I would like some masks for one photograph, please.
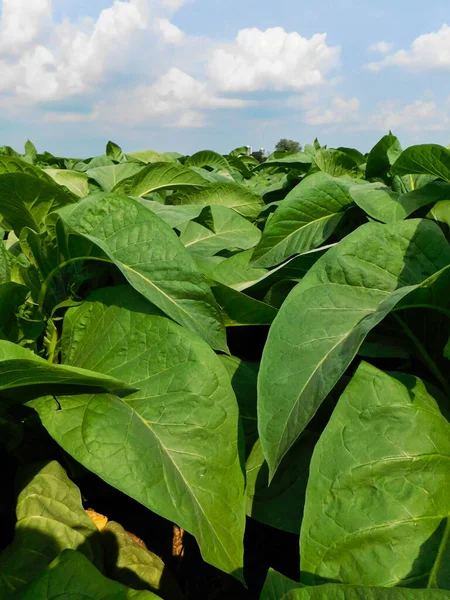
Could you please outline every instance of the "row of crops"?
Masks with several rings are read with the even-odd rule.
[[[88,473],[173,525],[180,539],[194,539],[205,562],[242,583],[252,580],[251,566],[244,558],[244,535],[249,524],[298,536],[301,579],[273,570],[245,596],[265,600],[436,600],[450,597],[450,150],[434,144],[403,148],[390,132],[366,156],[354,149],[321,147],[317,140],[299,153],[277,152],[261,164],[240,147],[225,155],[205,150],[189,156],[151,151],[127,153],[110,141],[104,155],[83,160],[40,154],[29,141],[22,155],[7,147],[0,148],[0,446],[5,470],[1,509],[0,599],[9,600],[137,600],[194,598],[159,556],[150,550],[151,540],[132,537],[122,523],[102,517],[103,506],[92,506]]]

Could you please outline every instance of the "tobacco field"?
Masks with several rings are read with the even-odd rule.
[[[366,155],[352,148],[322,148],[317,140],[299,153],[276,152],[261,164],[242,146],[223,156],[207,149],[188,156],[151,150],[128,153],[110,141],[103,156],[85,159],[56,157],[27,143],[23,154],[8,147],[0,148],[0,449],[3,464],[0,507],[0,600],[192,600],[221,598],[275,600],[439,600],[450,596],[450,149],[432,143],[404,148],[391,132]]]

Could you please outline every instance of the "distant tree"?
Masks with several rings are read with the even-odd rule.
[[[276,152],[277,151],[283,151],[292,153],[301,152],[302,150],[302,146],[298,142],[291,140],[289,140],[284,138],[279,140],[275,147]]]

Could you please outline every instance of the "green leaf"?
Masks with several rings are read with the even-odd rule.
[[[268,274],[266,269],[251,267],[251,261],[253,253],[252,249],[240,252],[221,262],[213,269],[211,276],[214,280],[238,291],[243,291],[252,286]]]
[[[218,350],[227,350],[225,331],[215,299],[202,273],[197,270],[193,259],[185,249],[173,230],[140,201],[113,193],[104,195],[93,195],[81,201],[69,211],[61,211],[61,217],[66,226],[70,244],[71,232],[78,234],[99,248],[120,270],[132,286],[147,299],[176,321],[194,331]],[[78,250],[76,237],[72,244],[71,255],[75,256]],[[86,248],[80,248],[84,253]]]
[[[109,141],[106,146],[106,155],[110,158],[119,162],[123,159],[123,155],[122,150],[118,145],[111,141]]]
[[[69,170],[53,169],[46,169],[46,173],[60,186],[64,186],[71,192],[80,198],[86,197],[89,193],[88,176],[84,173]]]
[[[267,464],[264,459],[262,448],[259,439],[255,444],[246,464],[247,478],[247,514],[257,520],[272,527],[298,535],[302,519],[304,502],[308,478],[310,461],[318,436],[314,433],[306,431],[300,438],[291,450],[281,465],[269,486],[269,474]]]
[[[207,166],[212,168],[229,170],[229,165],[226,159],[221,155],[211,150],[204,150],[196,153],[192,155],[185,161],[184,165],[187,167],[203,167]]]
[[[148,590],[158,594],[163,600],[179,600],[183,597],[175,581],[160,558],[142,546],[131,537],[120,524],[110,521],[101,532],[101,539],[105,556],[105,568],[107,576],[120,583],[136,590]]]
[[[211,205],[225,206],[234,210],[241,215],[251,220],[256,219],[265,205],[261,197],[242,186],[235,183],[222,183],[217,182],[212,184],[203,190],[181,195],[177,195],[174,199],[174,204],[184,204]]]
[[[312,161],[312,157],[302,152],[299,153],[294,153],[286,155],[286,153],[282,153],[285,155],[284,159],[281,155],[272,159],[270,158],[266,161],[255,167],[254,172],[262,169],[266,169],[270,167],[285,167],[294,169],[298,169],[303,171],[307,171],[311,165]]]
[[[249,453],[257,438],[257,377],[259,369],[259,363],[249,363],[232,356],[220,355],[219,357],[222,363],[225,367],[230,377],[231,384],[235,393],[239,406],[240,418],[242,422],[246,439],[246,448]]]
[[[306,587],[292,591],[283,596],[281,600],[444,600],[450,598],[450,593],[442,591],[432,590],[412,589],[372,587],[363,587],[334,584],[329,584],[313,587]]]
[[[54,365],[41,358],[29,350],[8,341],[0,340],[0,391],[51,384],[73,386],[96,387],[114,391],[129,391],[133,388],[117,379],[97,373],[87,369],[82,369],[66,365]]]
[[[355,203],[367,213],[371,217],[385,223],[404,219],[420,208],[439,201],[450,198],[450,185],[439,181],[435,181],[426,185],[420,189],[407,193],[401,194],[394,192],[389,188],[380,183],[375,183],[351,187],[349,191]]]
[[[390,171],[391,167],[400,155],[403,152],[398,138],[390,133],[390,134],[383,137],[374,147],[368,155],[366,167],[366,179],[379,178],[385,178]]]
[[[441,414],[437,404],[421,381],[413,377],[399,374],[392,377],[363,362],[342,396],[315,450],[311,465],[301,537],[301,557],[302,581],[310,585],[326,580],[358,585],[406,586],[450,589],[450,579],[447,562],[450,551],[450,527],[447,522],[450,511],[449,476],[448,463],[450,459],[450,424]]]
[[[278,312],[276,308],[233,289],[223,285],[219,284],[213,288],[213,292],[219,305],[222,309],[224,313],[225,326],[270,325],[274,320]]]
[[[171,156],[171,153],[161,153],[151,150],[145,150],[141,151],[137,151],[125,154],[128,161],[136,161],[145,164],[166,162],[171,163],[175,162],[175,158]]]
[[[442,224],[446,225],[450,228],[450,200],[445,200],[447,201],[442,201],[437,203],[431,209],[427,215],[427,218],[435,220],[438,224]]]
[[[37,156],[37,150],[34,144],[29,140],[28,139],[24,146],[25,152],[25,156],[33,162],[36,160]]]
[[[121,181],[114,187],[113,191],[123,193],[130,196],[141,197],[156,191],[201,188],[208,186],[208,182],[200,175],[189,169],[175,163],[164,163],[151,164],[145,167],[133,176]]]
[[[332,389],[353,359],[369,331],[374,327],[407,295],[427,283],[427,279],[450,266],[450,247],[438,227],[427,220],[408,220],[385,225],[370,223],[360,227],[319,259],[285,301],[271,328],[262,359],[258,385],[259,432],[264,452],[272,476],[286,453],[314,415],[323,400]]]
[[[0,339],[16,342],[18,337],[18,327],[16,315],[19,307],[24,303],[29,292],[25,286],[12,282],[0,283]]]
[[[327,149],[321,148],[314,156],[314,162],[320,170],[334,177],[339,177],[343,175],[350,174],[350,175],[355,173],[357,166],[353,159],[346,153],[331,149]]]
[[[164,205],[154,201],[146,201],[145,205],[147,206],[172,228],[176,228],[190,221],[194,221],[205,227],[213,232],[215,231],[214,222],[214,218],[209,206],[195,205],[178,206],[168,205]]]
[[[31,402],[52,437],[79,462],[113,486],[194,535],[198,541],[204,560],[239,578],[242,565],[245,506],[244,480],[238,448],[238,428],[239,412],[228,374],[218,358],[203,340],[162,316],[129,287],[115,287],[112,295],[109,287],[96,293],[78,308],[70,309],[65,316],[62,344],[63,361],[79,367],[87,365],[109,377],[119,377],[140,391],[123,399],[108,395],[58,396],[59,411],[54,400],[44,398]]]
[[[322,173],[318,173],[308,177],[298,185],[288,194],[267,224],[260,242],[255,249],[252,262],[254,266],[265,267],[270,267],[281,263],[295,254],[301,254],[315,248],[324,242],[334,231],[339,224],[345,212],[352,205],[353,200],[349,192],[349,183]]]
[[[342,147],[338,147],[336,150],[343,153],[348,155],[355,163],[358,166],[363,164],[367,161],[365,157],[362,153],[357,150],[353,148]]]
[[[269,569],[262,592],[261,593],[260,600],[280,600],[291,590],[298,589],[301,585],[293,581],[283,575],[272,569]]]
[[[410,147],[403,151],[392,167],[392,173],[399,175],[403,175],[413,173],[426,174],[435,176],[447,182],[450,182],[450,151],[442,146],[434,144],[425,144]]]
[[[79,488],[68,479],[65,471],[56,461],[43,465],[32,466],[22,473],[22,481],[27,484],[20,492],[17,502],[17,520],[14,541],[0,556],[0,595],[2,599],[9,590],[18,590],[35,579],[65,549],[79,550],[100,568],[102,567],[102,553],[98,538],[97,528],[84,511]]]
[[[181,231],[180,240],[187,249],[191,252],[208,256],[212,256],[225,249],[239,249],[246,250],[254,247],[259,241],[261,237],[261,231],[246,219],[238,214],[233,210],[224,206],[210,206],[214,222],[214,231],[192,221],[184,224],[177,228]]]
[[[41,169],[32,165],[25,161],[17,157],[4,156],[0,156],[0,175],[16,173],[24,174],[41,179],[49,183],[53,183],[53,179]]]
[[[135,175],[143,168],[142,164],[134,162],[127,163],[123,163],[116,165],[105,166],[101,167],[91,168],[86,171],[88,178],[96,182],[104,191],[109,192],[122,181]]]
[[[45,181],[23,173],[11,173],[0,176],[0,213],[12,228],[18,237],[22,228],[28,227],[39,233],[43,223],[43,221],[48,214],[64,206],[74,203],[74,198],[65,192],[61,187],[54,183],[49,183]]]
[[[50,566],[41,576],[32,583],[19,595],[14,596],[14,600],[142,600],[158,600],[159,596],[147,591],[135,591],[106,578],[81,554],[72,550],[65,550]]]

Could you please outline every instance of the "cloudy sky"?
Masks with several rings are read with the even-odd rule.
[[[57,0],[0,0],[0,143],[20,148],[29,137],[38,147],[59,154],[84,156],[102,153],[106,141],[111,138],[129,151],[146,148],[164,151],[192,152],[207,147],[223,152],[244,144],[272,149],[279,137],[289,137],[305,143],[317,137],[331,146],[353,146],[367,151],[389,128],[400,137],[404,145],[425,142],[450,143],[450,14],[448,0],[377,0],[320,0],[305,2],[301,0]]]

